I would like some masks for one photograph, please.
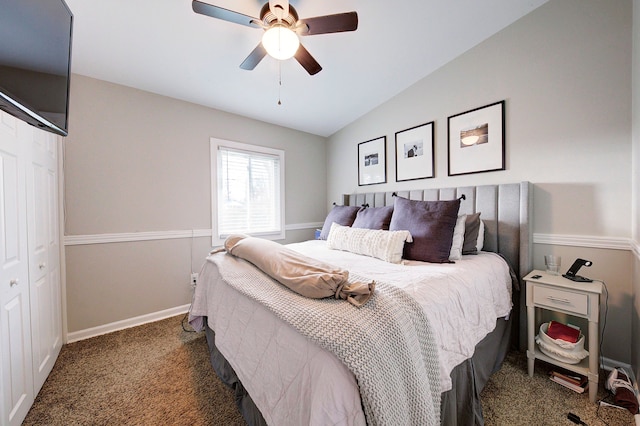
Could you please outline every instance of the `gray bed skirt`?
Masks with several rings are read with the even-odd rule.
[[[441,411],[441,424],[448,426],[484,425],[480,395],[490,376],[499,369],[511,345],[511,326],[512,320],[498,319],[494,330],[476,345],[474,354],[471,358],[456,366],[451,375],[454,388],[442,394]],[[267,425],[260,412],[238,378],[233,369],[215,345],[215,333],[206,325],[206,337],[210,353],[210,361],[216,373],[224,383],[234,391],[236,403],[247,424],[251,426]]]

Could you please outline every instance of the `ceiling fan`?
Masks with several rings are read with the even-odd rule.
[[[316,74],[323,69],[309,52],[300,44],[298,36],[303,36],[351,31],[356,30],[358,25],[358,17],[356,12],[351,12],[300,19],[294,7],[289,4],[288,0],[269,0],[261,9],[259,19],[196,0],[193,0],[192,5],[193,11],[200,14],[255,28],[260,28],[265,31],[262,40],[258,45],[241,64],[240,68],[252,71],[267,54],[277,59],[282,60],[294,57],[311,76]]]

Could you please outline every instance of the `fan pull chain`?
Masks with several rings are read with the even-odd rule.
[[[277,103],[280,107],[281,103],[281,89],[282,85],[281,70],[281,61],[278,61],[278,101]]]

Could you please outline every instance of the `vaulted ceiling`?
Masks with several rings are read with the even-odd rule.
[[[301,18],[357,11],[359,24],[357,31],[301,37],[301,42],[324,69],[312,77],[293,58],[282,62],[266,56],[252,72],[238,67],[260,41],[264,31],[193,13],[191,0],[65,0],[74,14],[72,72],[140,89],[322,136],[329,136],[448,62],[546,2],[541,0],[406,0],[395,2],[343,0],[290,0]],[[257,18],[265,0],[201,0]]]

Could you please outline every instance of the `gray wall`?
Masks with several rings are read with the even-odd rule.
[[[543,268],[543,254],[560,254],[567,269],[577,256],[592,260],[594,264],[584,275],[604,280],[609,290],[609,310],[603,350],[605,358],[631,363],[631,343],[631,338],[633,254],[630,249],[632,176],[631,114],[632,0],[610,2],[605,0],[552,0],[454,60],[397,96],[330,137],[328,145],[328,203],[339,200],[341,193],[383,191],[424,187],[442,187],[527,180],[533,183],[534,267]],[[447,116],[505,99],[506,103],[506,171],[447,177]],[[435,119],[435,141],[436,177],[432,179],[395,183],[394,133],[398,131]],[[387,135],[387,184],[357,187],[357,143]]]
[[[309,225],[323,220],[328,207],[344,193],[420,187],[435,187],[530,180],[534,185],[534,265],[541,269],[543,253],[560,253],[566,268],[576,256],[593,260],[595,265],[583,274],[606,281],[610,292],[608,325],[603,349],[606,357],[640,367],[640,225],[640,117],[640,90],[638,81],[640,0],[631,1],[553,0],[332,136],[325,151],[326,139],[172,99],[76,75],[72,78],[70,136],[65,139],[65,241],[78,237],[87,243],[68,243],[65,250],[68,331],[75,332],[190,303],[189,272],[198,270],[210,245],[210,237],[198,236],[210,228],[209,137],[216,137],[286,149],[287,242],[307,239],[313,234]],[[447,116],[502,99],[506,100],[507,170],[447,178]],[[395,184],[394,132],[435,119],[436,123],[436,178]],[[357,143],[387,135],[388,185],[357,187]],[[97,244],[103,237],[133,235],[134,241]],[[164,238],[173,231],[195,231],[195,238]],[[140,233],[158,233],[158,240],[134,239]],[[632,50],[636,69],[631,85]],[[634,252],[623,243],[631,239]],[[631,43],[632,15],[635,45]]]
[[[79,75],[72,75],[69,136],[64,140],[65,215],[67,322],[70,333],[168,309],[187,304],[191,301],[190,271],[198,271],[210,247],[211,237],[199,236],[211,229],[211,210],[209,140],[213,137],[283,149],[285,153],[286,205],[287,242],[313,238],[313,224],[321,223],[326,213],[326,150],[324,138]],[[171,238],[171,231],[193,231],[197,237]],[[133,241],[102,243],[96,242],[121,238],[123,233]],[[140,232],[159,239],[134,241]],[[78,238],[87,243],[70,243]]]

